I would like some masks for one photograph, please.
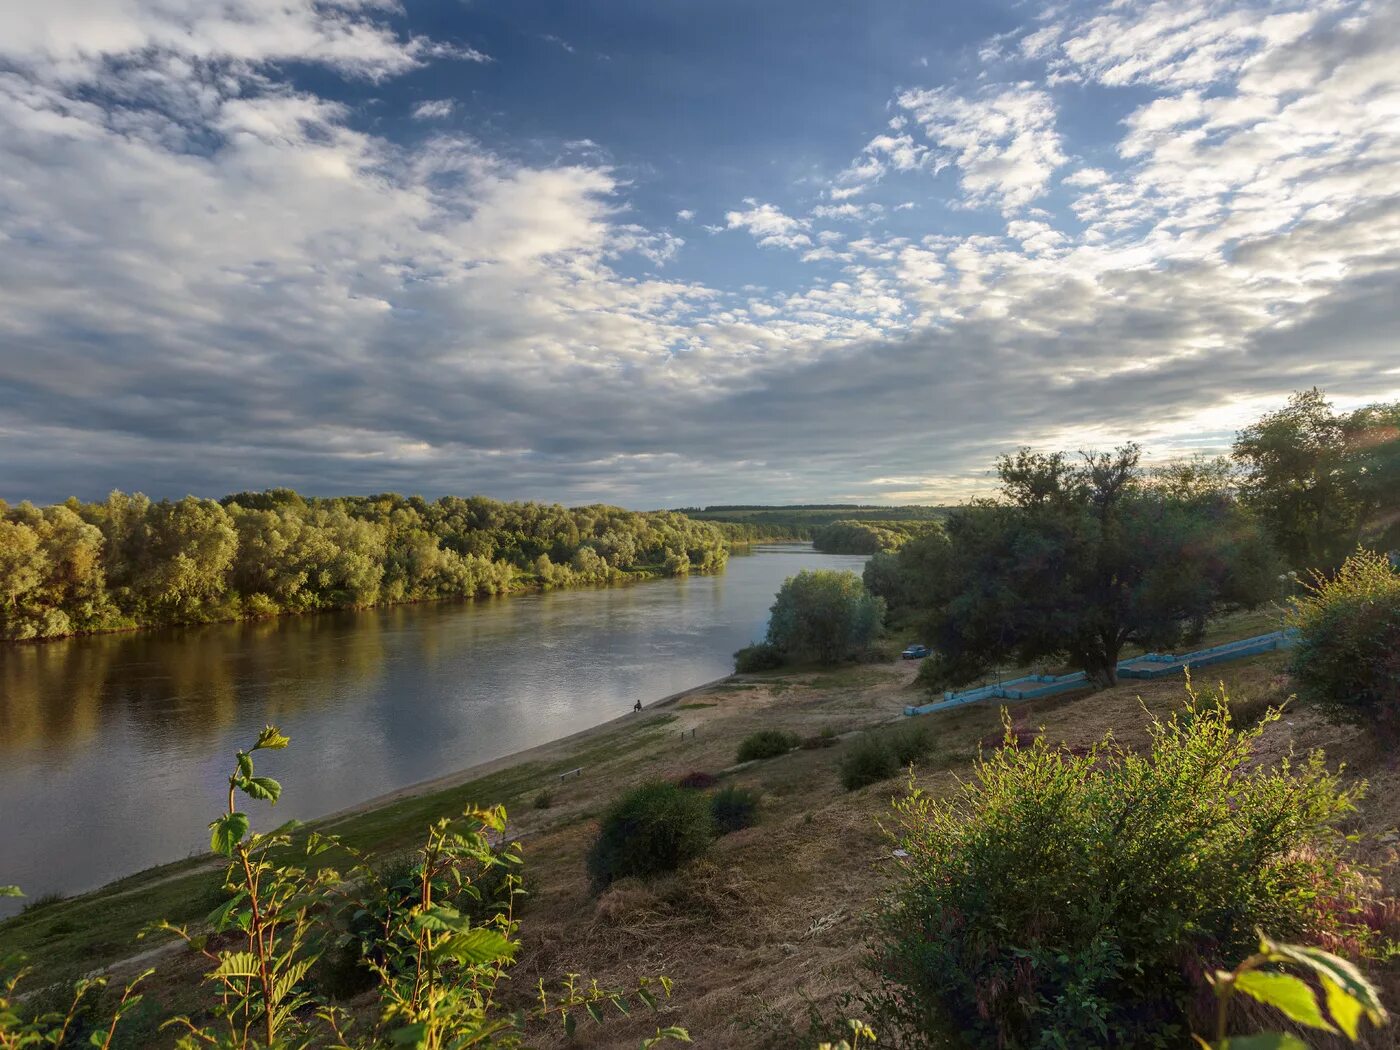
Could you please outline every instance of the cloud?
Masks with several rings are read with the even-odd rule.
[[[682,222],[690,222],[694,220],[695,216],[695,212],[690,209],[682,209],[676,212],[676,219]]]
[[[681,239],[644,215],[634,173],[581,142],[544,162],[485,145],[450,122],[396,137],[331,92],[286,80],[280,63],[310,60],[326,75],[382,82],[435,59],[439,45],[396,27],[393,9],[362,3],[90,4],[101,17],[75,19],[62,8],[13,5],[0,16],[0,496],[51,499],[141,486],[163,496],[289,483],[313,492],[402,490],[653,504],[824,498],[843,492],[953,499],[984,485],[992,456],[1024,441],[1072,447],[1134,436],[1169,450],[1228,443],[1230,431],[1296,387],[1321,384],[1345,403],[1397,395],[1400,262],[1400,20],[1392,5],[1072,4],[1019,38],[1018,82],[896,91],[894,117],[851,136],[857,175],[813,202],[810,183],[789,197],[767,192],[728,212],[705,252],[734,252],[734,284],[692,279]],[[920,204],[880,227],[817,224],[871,216],[870,202]],[[928,188],[939,165],[956,179],[955,215]]]
[[[938,153],[940,166],[948,162],[958,167],[966,203],[973,206],[991,204],[1008,211],[1023,207],[1044,194],[1055,170],[1067,162],[1056,127],[1055,103],[1045,90],[1026,84],[996,86],[968,99],[945,88],[907,91],[898,96],[898,104],[911,114]]]
[[[414,119],[422,121],[446,118],[452,114],[455,105],[452,99],[441,99],[421,102],[414,107],[412,114]]]
[[[771,204],[758,202],[752,198],[746,198],[744,202],[748,207],[743,211],[731,211],[726,214],[726,229],[744,229],[751,233],[761,247],[793,249],[812,245],[807,222],[784,214],[779,208]]]

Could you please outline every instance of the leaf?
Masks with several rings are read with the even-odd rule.
[[[13,897],[15,898],[25,896],[18,886],[12,885],[0,885],[0,897]]]
[[[211,850],[226,856],[233,856],[236,847],[248,833],[250,825],[248,817],[240,812],[232,812],[212,822],[209,826],[211,833]]]
[[[1361,1011],[1365,1013],[1375,1025],[1385,1024],[1387,1014],[1375,988],[1355,965],[1346,960],[1317,948],[1276,943],[1262,937],[1260,946],[1272,961],[1290,962],[1308,968],[1318,975],[1323,986],[1329,1011],[1339,1026],[1354,1040]]]
[[[240,892],[212,911],[205,921],[218,932],[223,932],[227,927],[235,910],[244,898],[244,894]]]
[[[603,1017],[601,1011],[596,1003],[589,1002],[584,1005],[589,1015],[597,1024],[603,1024]]]
[[[420,1022],[393,1030],[390,1035],[390,1040],[394,1045],[409,1046],[420,1046],[427,1034],[426,1024]]]
[[[237,754],[237,760],[239,775],[245,778],[252,776],[254,770],[253,761],[250,754],[240,751]]]
[[[1295,1036],[1282,1033],[1260,1033],[1260,1034],[1232,1037],[1221,1044],[1221,1050],[1308,1050],[1307,1046]]]
[[[482,928],[475,928],[467,932],[450,936],[436,948],[436,952],[470,965],[476,965],[513,959],[517,946],[505,936],[493,930]]]
[[[565,1013],[563,1019],[566,1037],[571,1038],[575,1035],[576,1027],[576,1023],[575,1016],[570,1013]]]
[[[280,797],[282,788],[278,781],[269,777],[247,777],[239,785],[246,794],[255,799],[268,800],[274,805]]]
[[[1354,1042],[1358,1036],[1359,1021],[1364,1009],[1362,1004],[1353,996],[1346,992],[1327,976],[1321,976],[1320,980],[1324,990],[1328,1011],[1336,1023],[1347,1035]]]
[[[1234,987],[1262,1003],[1275,1007],[1291,1020],[1307,1026],[1329,1032],[1337,1031],[1323,1016],[1313,990],[1303,980],[1290,974],[1258,970],[1248,970],[1234,977]]]
[[[289,738],[283,735],[277,727],[268,724],[260,733],[252,750],[267,749],[285,749],[290,743]]]
[[[222,955],[218,965],[210,976],[218,978],[228,978],[255,977],[259,975],[259,965],[257,957],[249,952],[236,952]]]

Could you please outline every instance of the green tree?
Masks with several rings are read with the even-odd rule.
[[[1349,414],[1337,414],[1321,391],[1314,389],[1294,394],[1283,409],[1267,414],[1238,434],[1232,454],[1243,469],[1242,496],[1266,523],[1290,566],[1299,569],[1335,569],[1368,534],[1400,535],[1395,526],[1400,517],[1400,405],[1372,405]]]
[[[855,573],[826,570],[805,570],[785,581],[771,608],[767,642],[796,659],[831,664],[861,653],[869,647],[882,625],[885,609],[884,601],[869,594]]]
[[[1026,449],[999,462],[1003,498],[973,503],[949,516],[946,546],[924,550],[924,605],[931,610],[929,632],[936,653],[929,672],[940,684],[961,684],[1010,659],[1022,664],[1049,657],[1067,657],[1101,686],[1116,683],[1119,657],[1124,645],[1169,646],[1200,635],[1209,616],[1228,609],[1258,605],[1273,595],[1277,570],[1269,544],[1254,519],[1226,494],[1212,491],[1184,499],[1146,485],[1138,448],[1130,444],[1110,453],[1085,454],[1078,463],[1063,454],[1042,454]]]

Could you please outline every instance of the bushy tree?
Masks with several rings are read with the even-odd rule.
[[[1189,1042],[1189,1006],[1212,968],[1251,952],[1261,927],[1284,936],[1339,945],[1366,936],[1355,908],[1362,881],[1346,866],[1344,838],[1333,825],[1353,807],[1354,794],[1340,786],[1317,753],[1300,763],[1261,768],[1255,748],[1263,725],[1239,732],[1231,724],[1227,698],[1191,700],[1183,712],[1151,725],[1152,747],[1141,754],[1117,744],[1111,736],[1081,756],[1051,746],[1042,738],[1018,747],[1008,727],[1008,745],[982,759],[960,794],[941,799],[918,792],[896,803],[907,863],[895,905],[885,913],[874,963],[886,987],[878,1028],[919,1042],[954,1029],[972,1045],[1005,1047],[1178,1046]]]
[[[1363,725],[1392,739],[1400,734],[1400,577],[1386,556],[1360,550],[1346,561],[1334,578],[1318,576],[1297,603],[1289,619],[1300,635],[1289,666],[1301,698],[1316,704],[1334,721]]]
[[[831,664],[861,653],[869,647],[882,625],[885,608],[884,601],[869,594],[855,573],[826,570],[805,570],[785,581],[771,608],[767,642],[796,659]]]
[[[1242,495],[1267,524],[1290,566],[1298,570],[1336,568],[1362,540],[1377,543],[1400,540],[1400,404],[1374,404],[1349,413],[1337,413],[1321,391],[1315,389],[1294,394],[1283,408],[1267,414],[1239,433],[1232,452],[1243,469]]]
[[[1209,617],[1224,610],[1260,604],[1276,593],[1277,568],[1271,548],[1255,520],[1227,494],[1214,491],[1186,498],[1148,486],[1134,445],[1108,453],[1085,453],[1078,462],[1061,453],[1044,454],[1025,449],[999,462],[1002,499],[978,501],[953,513],[946,524],[947,542],[922,551],[930,639],[936,652],[929,673],[940,683],[961,685],[1007,659],[1022,663],[1065,655],[1098,684],[1114,684],[1119,657],[1124,645],[1171,646],[1199,635]]]

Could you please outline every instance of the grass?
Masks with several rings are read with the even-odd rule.
[[[764,798],[760,829],[718,839],[709,857],[642,890],[619,885],[597,900],[588,891],[583,859],[594,835],[592,822],[627,788],[649,779],[675,779],[694,769],[721,769],[732,761],[738,742],[755,730],[774,727],[813,737],[825,726],[885,733],[925,725],[937,750],[916,768],[917,783],[927,791],[946,794],[968,776],[982,740],[1000,734],[999,708],[979,704],[911,721],[899,720],[914,667],[898,663],[883,667],[856,666],[814,676],[809,671],[700,694],[692,702],[726,701],[689,712],[686,724],[701,726],[697,738],[676,739],[674,708],[649,713],[466,783],[344,818],[329,829],[382,855],[417,842],[425,824],[470,802],[506,802],[513,834],[520,834],[533,893],[523,931],[521,988],[577,971],[620,986],[640,972],[664,972],[677,980],[677,995],[665,1022],[689,1026],[697,1045],[750,1045],[742,1022],[755,1018],[759,1002],[800,1024],[805,1018],[804,995],[826,1004],[859,981],[864,916],[897,867],[875,822],[887,813],[889,794],[904,788],[901,777],[849,795],[842,789],[836,767],[851,744],[796,751],[744,768],[733,780]],[[0,924],[0,954],[22,950],[39,969],[36,982],[77,973],[143,949],[134,934],[155,916],[197,922],[215,906],[219,874],[197,858],[144,873],[93,894],[66,900]],[[1147,713],[1166,711],[1181,701],[1182,680],[1132,681],[1102,692],[1026,702],[1009,709],[1019,728],[1074,745],[1098,739],[1108,727],[1129,747],[1144,744]],[[1360,732],[1334,730],[1296,705],[1273,731],[1275,757],[1320,746],[1374,784],[1357,817],[1356,830],[1380,832],[1400,823],[1400,770]],[[1201,688],[1223,678],[1237,698],[1253,708],[1286,697],[1285,654],[1273,653],[1213,668],[1196,679]],[[642,1017],[608,1030],[607,1046],[635,1046],[650,1030]],[[544,788],[555,797],[549,810],[534,810],[530,801]],[[544,1032],[531,1045],[559,1046],[557,1033]],[[584,776],[559,782],[558,773],[580,766]],[[1235,622],[1242,634],[1261,633],[1243,617]],[[173,975],[161,1003],[181,994]],[[254,814],[255,825],[269,826],[266,814]]]

